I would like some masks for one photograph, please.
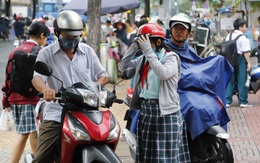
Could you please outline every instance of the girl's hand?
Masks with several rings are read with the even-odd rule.
[[[151,44],[149,38],[149,36],[147,35],[143,36],[145,35],[141,35],[137,41],[139,45],[140,48],[143,52],[151,48]]]

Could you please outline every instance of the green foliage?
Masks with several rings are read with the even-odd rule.
[[[191,8],[191,1],[189,0],[180,0],[177,2],[179,2],[178,6],[179,10],[179,12],[185,13],[189,13],[189,12]]]
[[[260,1],[256,2],[249,2],[250,5],[252,9],[251,12],[254,12],[259,11],[260,7]]]

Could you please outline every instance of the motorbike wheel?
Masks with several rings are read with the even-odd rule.
[[[232,163],[234,162],[233,153],[230,144],[226,141],[228,140],[218,138],[214,136],[215,137],[212,137],[207,141],[206,152],[208,156],[209,160],[208,162],[211,163]]]

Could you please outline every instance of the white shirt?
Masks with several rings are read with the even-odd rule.
[[[244,35],[245,36],[242,36],[238,39],[236,43],[237,47],[237,52],[238,54],[242,54],[246,52],[250,52],[251,50],[250,46],[250,42],[248,38]],[[230,39],[234,40],[238,35],[243,34],[243,32],[239,30],[235,30],[232,34],[232,38]],[[226,41],[230,40],[229,39],[230,34],[228,34],[226,38]]]
[[[92,48],[86,44],[79,43],[78,48],[72,60],[71,60],[66,56],[65,52],[60,49],[59,41],[56,42],[48,46],[40,51],[36,60],[37,61],[42,61],[46,63],[52,67],[53,71],[53,75],[63,81],[64,88],[68,87],[77,82],[87,83],[90,81],[95,81],[101,76],[108,76],[105,70],[101,64],[96,54]],[[53,120],[59,122],[61,121],[61,116],[62,108],[59,103],[50,102],[46,102],[46,106],[43,114],[44,120]],[[56,90],[56,93],[60,87],[61,89],[61,84],[58,80],[51,76],[51,77],[44,76],[34,71],[34,76],[40,76],[46,83],[49,87]]]

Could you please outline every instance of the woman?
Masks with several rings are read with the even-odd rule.
[[[130,106],[131,109],[141,109],[137,130],[137,150],[135,162],[139,163],[162,162],[172,163],[181,162],[190,162],[186,126],[180,111],[180,105],[179,96],[177,92],[177,87],[180,74],[180,61],[176,53],[167,51],[162,47],[165,36],[163,29],[158,25],[154,23],[148,23],[143,25],[139,28],[137,33],[139,37],[136,42],[133,43],[122,59],[119,70],[123,72],[125,70],[131,68],[136,68],[135,71],[134,94]],[[139,47],[144,54],[133,60],[131,60],[139,49]]]

